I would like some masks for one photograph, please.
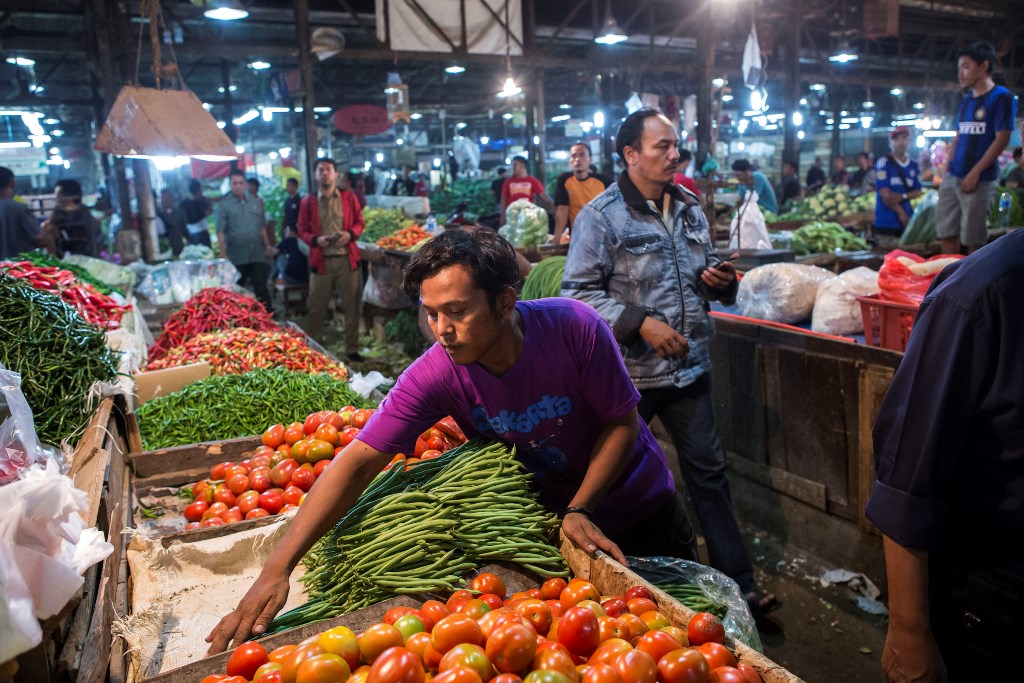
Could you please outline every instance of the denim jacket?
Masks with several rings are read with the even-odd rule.
[[[711,242],[708,223],[696,196],[672,183],[664,189],[671,198],[671,223],[666,225],[660,212],[655,211],[624,172],[620,179],[581,210],[574,223],[561,294],[584,301],[594,307],[610,325],[621,350],[630,376],[639,389],[689,385],[711,369],[710,343],[714,335],[714,324],[708,313],[708,301],[718,299],[730,304],[735,298],[738,284],[735,280],[724,292],[706,286],[699,277],[705,267],[718,265],[721,261]],[[662,358],[639,334],[640,325],[649,316],[667,323],[686,337],[690,349],[684,359]]]

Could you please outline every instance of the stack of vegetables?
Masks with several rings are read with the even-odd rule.
[[[540,245],[546,242],[548,238],[548,216],[545,210],[524,198],[511,203],[506,210],[506,224],[499,229],[499,233],[517,248],[523,248]]]
[[[22,378],[21,388],[33,412],[36,431],[43,442],[56,444],[79,433],[88,422],[90,409],[88,395],[94,382],[108,382],[116,379],[118,355],[108,347],[103,329],[85,321],[77,311],[58,297],[35,288],[28,281],[0,273],[0,361],[7,369],[20,373]]]
[[[551,543],[560,522],[537,502],[528,474],[507,445],[473,440],[443,455],[408,468],[398,461],[373,481],[342,520],[316,544],[303,560],[307,571],[303,578],[310,602],[276,619],[274,628],[285,629],[349,612],[398,595],[455,590],[460,576],[472,568],[496,561],[513,562],[544,576],[565,575],[564,559]]]
[[[416,225],[414,220],[406,218],[404,212],[399,208],[388,209],[368,207],[363,209],[363,215],[365,226],[364,230],[360,237],[360,242],[375,243],[382,238],[393,234],[404,228]]]
[[[871,192],[855,197],[851,196],[848,188],[844,186],[832,187],[827,185],[818,192],[796,204],[790,211],[771,216],[771,221],[766,215],[766,222],[802,220],[826,220],[857,213],[874,211],[876,200],[875,192]]]
[[[12,277],[22,279],[38,290],[59,296],[64,301],[76,309],[87,322],[108,329],[119,329],[124,314],[132,309],[130,305],[121,303],[101,291],[94,285],[81,280],[74,272],[59,266],[44,266],[36,265],[30,260],[0,263],[0,271]]]
[[[347,379],[348,372],[345,366],[310,348],[303,337],[293,332],[281,329],[268,331],[259,331],[244,327],[198,335],[169,350],[162,358],[150,361],[146,369],[155,370],[206,361],[211,365],[214,374],[239,374],[260,368],[282,367],[294,371],[313,373],[326,373],[340,379]]]
[[[430,233],[414,224],[407,227],[403,228],[392,234],[379,239],[375,242],[381,248],[405,251],[412,251],[414,248],[432,237]]]
[[[789,247],[798,255],[804,255],[814,253],[834,252],[836,250],[851,251],[868,249],[868,244],[861,238],[851,233],[835,222],[816,221],[803,226],[793,232],[793,236]]]
[[[566,260],[565,256],[553,256],[541,261],[532,268],[525,281],[519,298],[523,301],[560,296],[561,284],[563,279]]]
[[[82,283],[91,285],[100,292],[108,295],[121,290],[95,276],[87,269],[79,265],[57,258],[42,250],[20,253],[14,260],[22,262],[27,261],[36,266],[61,269],[69,271]]]
[[[418,607],[394,607],[358,635],[344,625],[331,628],[295,644],[284,645],[269,652],[257,641],[242,643],[226,661],[226,678],[206,677],[203,682],[242,683],[348,681],[363,683],[519,683],[758,683],[763,680],[757,669],[726,646],[726,627],[717,616],[706,612],[694,614],[684,628],[673,624],[646,585],[632,586],[625,593],[602,598],[600,589],[588,580],[551,578],[539,586],[509,595],[505,582],[498,574],[481,573],[443,602],[431,598]]]
[[[272,315],[256,300],[223,288],[207,288],[190,298],[166,323],[160,336],[149,350],[150,361],[162,359],[171,349],[200,334],[240,327],[261,331],[278,330],[278,326],[274,323]]]
[[[337,411],[323,411],[309,415],[303,423],[295,422],[286,427],[282,424],[271,425],[261,436],[261,445],[252,452],[243,454],[241,462],[224,461],[212,468],[208,479],[197,482],[182,492],[194,500],[183,511],[186,530],[222,525],[286,512],[297,507],[304,499],[306,493],[341,450],[355,439],[372,414],[372,410],[346,406]],[[451,437],[437,438],[434,431],[446,435],[451,418],[447,418],[422,436],[420,440],[437,448],[418,450],[415,458],[402,459],[408,468],[414,466],[413,461],[428,460],[439,457],[453,446],[466,442],[458,427]]]
[[[207,441],[237,438],[261,433],[268,424],[293,422],[321,409],[325,405],[343,406],[352,405],[358,408],[373,407],[373,402],[354,392],[347,382],[326,374],[311,374],[275,368],[255,370],[241,374],[217,375],[194,382],[179,391],[147,401],[137,411],[143,444],[147,450],[185,445]]]
[[[461,203],[466,203],[466,212],[477,217],[496,213],[496,201],[491,188],[492,179],[469,179],[459,178],[446,189],[439,189],[431,193],[429,197],[431,210],[440,218],[455,211]]]

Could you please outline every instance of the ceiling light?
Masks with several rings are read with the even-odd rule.
[[[331,109],[330,107],[314,107],[313,111],[317,113],[328,113],[332,110]]]
[[[722,101],[725,102],[731,102],[734,100],[734,96],[730,94],[726,94],[722,96]]]
[[[568,121],[571,117],[567,114],[564,115],[560,115],[552,117],[551,120],[554,123]]]
[[[278,153],[273,151],[272,151],[268,153],[268,157],[272,160],[276,160],[278,157]]]
[[[843,41],[839,45],[834,54],[829,57],[829,61],[835,63],[843,64],[855,61],[860,57],[852,48],[847,41]]]
[[[414,120],[418,120],[422,118],[424,116],[420,113],[413,113],[410,115],[410,119]]]
[[[278,150],[278,154],[279,153],[282,159],[288,159],[292,151],[291,147],[285,147]]]
[[[871,109],[875,107],[875,105],[873,101],[864,101],[861,106],[865,109]]]
[[[818,92],[822,92],[826,90],[826,86],[820,83],[816,83],[809,86],[812,91]]]
[[[234,119],[233,118],[233,123],[238,126],[243,125],[255,119],[260,116],[260,112],[255,109],[250,109],[249,111],[242,115]]]
[[[802,141],[805,137],[805,133],[802,129],[797,132],[797,138]]]
[[[482,136],[478,139],[481,145],[485,145],[489,144],[490,140],[491,139],[487,136]]]
[[[8,149],[27,148],[32,146],[30,142],[24,141],[17,142],[0,142],[0,149]]]
[[[563,110],[567,110],[573,108],[568,104],[564,103],[559,105],[559,109]]]
[[[32,59],[21,57],[8,57],[6,60],[7,63],[13,64],[18,66],[31,68],[35,66],[36,62]]]
[[[510,74],[506,79],[502,90],[496,96],[503,98],[513,97],[520,94],[523,90],[518,86],[517,86]]]
[[[216,124],[218,128],[223,129],[227,126],[225,121],[217,121]]]
[[[506,113],[501,117],[505,120],[511,120],[514,116],[510,113]]]
[[[716,78],[711,81],[713,87],[718,88],[723,88],[727,83],[726,79],[720,78]]]
[[[397,138],[395,142],[396,142],[396,145],[400,146],[404,145],[404,139],[400,138]]]
[[[238,90],[236,85],[230,85],[228,89],[230,92],[234,92]],[[222,86],[218,88],[218,92],[220,93],[224,93],[226,89]]]
[[[895,87],[890,90],[890,94],[894,96],[900,96],[904,94],[903,88]]]
[[[248,63],[250,69],[257,70],[265,70],[270,68],[271,64],[264,61],[259,60]]]
[[[441,164],[441,159],[436,157],[433,160],[433,167],[436,168],[440,168]]]
[[[52,131],[51,130],[51,134],[56,137],[60,137],[64,135],[64,131],[60,129],[56,129]]]
[[[384,154],[379,152],[375,154],[375,158],[377,163],[383,163],[384,161]]]
[[[540,137],[536,135],[533,138],[533,144],[535,145],[539,145],[540,143]]]
[[[792,114],[792,122],[794,126],[799,127],[803,124],[803,117],[802,113],[798,111],[794,111]]]
[[[588,133],[592,130],[593,126],[592,122],[588,121],[584,121],[579,124],[584,133]]]
[[[50,154],[56,155],[60,156],[60,151],[58,147],[51,147],[49,151]]]
[[[926,108],[926,104],[919,102],[915,103],[914,102],[913,108],[916,110],[922,110]]]
[[[593,42],[604,45],[614,45],[628,40],[628,37],[616,22],[611,9],[611,0],[606,0],[605,20],[601,31],[599,35],[595,38]]]
[[[808,105],[808,101],[806,98],[802,98],[799,100],[799,104],[802,106],[806,106]]]
[[[461,130],[467,127],[468,125],[467,123],[463,122],[459,122],[455,125],[457,130]]]
[[[445,72],[449,74],[456,75],[464,73],[467,69],[465,67],[457,63],[453,63],[445,68]]]
[[[603,112],[599,111],[595,113],[593,120],[594,126],[599,129],[603,129],[605,124],[605,116]]]
[[[204,14],[208,18],[221,21],[230,21],[243,19],[248,17],[249,13],[241,4],[235,0],[211,0],[208,4]]]
[[[53,118],[47,118],[43,120],[43,123],[49,125],[56,125],[60,123],[59,119]]]
[[[245,153],[244,152],[244,146],[240,145],[236,145],[235,148],[236,153],[241,154]]]

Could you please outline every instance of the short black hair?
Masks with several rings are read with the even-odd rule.
[[[12,185],[14,181],[14,174],[11,168],[0,166],[0,189],[6,189]]]
[[[797,161],[793,159],[783,159],[783,166],[788,165],[793,168],[794,171],[799,172],[799,165]]]
[[[83,193],[81,185],[78,181],[70,179],[63,179],[56,182],[56,187],[60,189],[65,197],[81,199]]]
[[[314,173],[321,164],[329,164],[336,172],[337,168],[337,165],[335,161],[330,158],[325,157],[323,158],[319,158],[314,164]]]
[[[746,172],[752,170],[752,166],[750,162],[746,159],[739,159],[734,161],[731,167],[734,172]]]
[[[1024,147],[1018,145],[1013,151],[1013,158],[1018,159],[1024,156]],[[2,185],[2,182],[0,182],[0,187],[7,187],[4,185]],[[7,169],[2,169],[5,170]]]
[[[297,179],[293,177],[289,177],[286,181],[286,184],[294,184],[298,187],[298,179]]]
[[[863,152],[858,153],[857,158],[859,159],[863,157],[864,158],[870,160],[870,155],[866,152],[861,151]]]
[[[254,177],[250,177],[246,179],[248,184],[253,184],[255,185],[257,190],[258,190],[261,184],[259,180]]]
[[[499,167],[496,172],[498,175],[502,175],[506,174],[507,170],[505,167]]]
[[[689,150],[685,149],[679,149],[679,163],[683,163],[692,160],[692,154]]]
[[[527,161],[526,157],[519,155],[521,156],[516,156],[511,159],[512,163],[520,162],[524,165],[528,165],[528,161]]]
[[[971,59],[979,65],[987,61],[988,63],[987,73],[992,74],[996,62],[997,56],[994,46],[988,42],[984,41],[977,41],[957,51],[957,60],[965,56]]]
[[[240,176],[247,180],[245,172],[239,169],[232,169],[229,174],[229,178],[231,177]]]
[[[202,190],[202,186],[199,180],[193,179],[189,181],[188,187],[190,194],[194,194]]]
[[[574,147],[579,146],[583,147],[587,152],[588,156],[593,156],[589,145],[582,141],[576,141],[570,145],[570,151]]]
[[[417,300],[424,280],[451,266],[461,265],[469,272],[476,287],[485,291],[489,302],[493,308],[499,294],[508,288],[515,288],[519,284],[520,276],[515,250],[509,242],[492,230],[475,229],[471,230],[449,230],[432,238],[412,256],[403,273],[403,289],[410,299]]]
[[[656,109],[647,107],[638,110],[627,116],[620,126],[616,134],[616,151],[620,157],[625,158],[624,148],[631,147],[639,151],[646,119],[663,114]]]

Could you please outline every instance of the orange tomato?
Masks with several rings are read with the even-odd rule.
[[[456,668],[466,667],[472,669],[480,676],[481,680],[489,680],[493,675],[493,666],[484,649],[478,645],[463,643],[454,647],[443,655],[438,667],[440,672]]]
[[[457,590],[448,598],[446,605],[450,612],[458,612],[464,604],[473,598],[473,595],[467,590]]]
[[[330,424],[324,423],[319,426],[314,433],[313,438],[330,443],[332,448],[340,444],[338,430]]]
[[[510,623],[499,626],[486,641],[486,653],[494,667],[499,673],[515,673],[524,670],[533,660],[536,654],[537,644],[537,637],[532,627],[521,624]]]
[[[563,579],[558,577],[549,579],[542,584],[541,589],[541,598],[545,600],[557,600],[560,596],[562,591],[567,587],[567,582]]]
[[[401,647],[404,643],[404,639],[400,631],[391,624],[375,624],[367,629],[357,637],[358,647],[362,661],[371,664],[386,650],[393,647]]]
[[[379,683],[423,683],[425,678],[423,667],[418,657],[404,647],[392,647],[380,654],[371,668],[367,679]]]
[[[357,667],[360,657],[360,652],[357,638],[354,632],[344,626],[338,626],[325,631],[319,634],[318,642],[326,653],[337,655],[343,658],[352,671]]]
[[[628,627],[619,620],[613,617],[598,617],[600,642],[604,642],[612,638],[627,639],[629,635]]]
[[[675,626],[667,626],[659,630],[663,631],[667,633],[683,646],[689,645],[686,633],[683,629]]]
[[[286,428],[283,434],[284,444],[291,446],[297,442],[304,438],[305,434],[301,424],[297,423],[291,423],[293,424]],[[276,448],[280,449],[280,445]]]
[[[482,631],[476,620],[466,615],[457,613],[445,617],[436,623],[431,633],[431,646],[442,655],[457,645],[464,643],[481,645],[485,642]]]
[[[457,667],[440,673],[431,679],[431,683],[482,683],[482,680],[477,672],[470,668],[466,667]]]
[[[560,593],[559,601],[566,609],[573,607],[578,603],[584,600],[592,600],[597,601],[600,599],[600,595],[595,586],[589,582],[575,579]]]
[[[350,667],[342,657],[333,654],[325,653],[308,658],[299,665],[295,678],[295,683],[336,683],[346,681],[351,675]]]
[[[261,443],[270,448],[276,448],[281,445],[285,441],[284,437],[286,429],[283,424],[275,424],[265,430],[261,437]]]
[[[624,683],[657,683],[657,673],[656,662],[648,653],[638,650],[631,651],[622,653],[611,662],[611,666],[616,669]]]
[[[618,638],[612,638],[600,644],[590,657],[588,661],[592,664],[609,664],[622,653],[630,651],[634,649],[632,645],[624,639]]]
[[[639,616],[647,612],[657,611],[657,606],[655,602],[646,598],[633,598],[635,599],[628,600],[627,603],[630,613]]]
[[[553,621],[553,616],[550,606],[546,603],[540,600],[531,598],[523,601],[514,606],[514,611],[529,622],[530,622],[537,634],[546,634],[550,631]]]
[[[283,667],[281,673],[283,683],[297,683],[296,679],[299,667],[306,661],[318,655],[324,654],[323,648],[317,643],[309,643],[307,644],[301,644],[295,649],[281,662]]]
[[[616,670],[608,664],[597,663],[590,665],[582,676],[581,683],[622,683],[621,677]]]
[[[705,658],[708,662],[710,669],[713,670],[721,666],[726,666],[735,667],[737,663],[737,659],[728,648],[723,645],[718,643],[709,642],[700,645],[697,649]]]
[[[663,656],[657,664],[659,683],[706,683],[710,670],[707,660],[697,649],[685,648],[673,651]]]
[[[563,651],[553,649],[549,649],[538,652],[535,657],[532,664],[532,669],[539,670],[555,671],[563,675],[573,683],[579,683],[579,674],[573,661],[570,655]]]
[[[670,652],[681,648],[683,645],[670,635],[660,630],[651,630],[640,637],[636,649],[646,652],[657,662],[666,654]]]
[[[500,577],[492,573],[482,573],[473,578],[470,583],[470,590],[485,594],[495,594],[503,600],[507,594],[505,583]]]
[[[269,661],[272,662],[282,663],[286,657],[290,655],[298,646],[292,644],[276,648],[269,653]]]

